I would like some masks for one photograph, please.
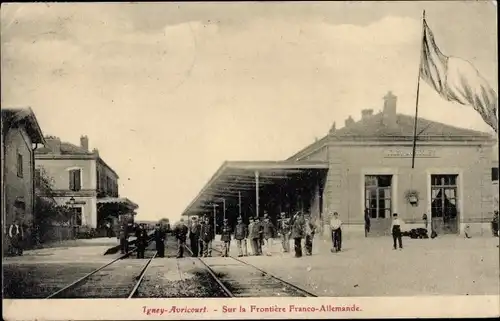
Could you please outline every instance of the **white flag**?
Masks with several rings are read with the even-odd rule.
[[[498,101],[497,94],[471,63],[461,58],[445,56],[436,45],[433,34],[424,18],[424,31],[420,69],[420,77],[424,80],[441,95],[444,99],[466,105],[472,106],[481,116],[486,123],[498,133],[497,105]]]

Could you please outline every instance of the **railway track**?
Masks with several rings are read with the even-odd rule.
[[[249,263],[232,256],[225,258],[220,257],[204,258],[198,257],[199,261],[206,267],[212,277],[227,297],[317,297],[317,295],[288,282],[261,269]],[[213,248],[211,252],[216,252],[222,254],[220,250]],[[191,252],[189,248],[186,245],[187,250]]]
[[[131,298],[137,296],[138,290],[142,282],[150,264],[157,254],[152,248],[153,242],[150,240],[145,252],[145,259],[126,259],[136,252],[135,248],[106,264],[89,273],[49,295],[46,299],[63,298]]]

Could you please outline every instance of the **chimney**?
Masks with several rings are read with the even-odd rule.
[[[360,119],[364,120],[367,119],[373,115],[373,109],[365,109],[361,112],[362,114],[362,118]]]
[[[99,150],[97,148],[93,148],[93,149],[92,153],[98,156],[99,154]]]
[[[61,139],[55,136],[48,136],[44,139],[46,140],[48,146],[45,147],[48,147],[51,151],[51,153],[58,154],[62,153],[61,152]]]
[[[84,135],[80,137],[80,145],[84,150],[88,152],[89,150],[89,142],[88,137]]]
[[[350,115],[345,121],[345,127],[349,127],[355,123],[352,117]]]
[[[397,100],[397,96],[393,95],[391,91],[390,91],[384,96],[384,100],[383,117],[384,125],[388,126],[392,126],[396,125],[396,112]]]
[[[332,126],[329,131],[329,134],[334,135],[336,131],[336,125],[335,121],[332,125]]]

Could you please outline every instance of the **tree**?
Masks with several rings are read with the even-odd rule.
[[[36,243],[42,242],[45,237],[47,232],[55,225],[64,225],[69,224],[72,212],[68,206],[63,206],[56,203],[55,196],[56,196],[53,190],[53,179],[47,175],[46,171],[42,168],[38,168],[35,177],[35,211],[33,219],[33,223],[35,230],[33,234]]]

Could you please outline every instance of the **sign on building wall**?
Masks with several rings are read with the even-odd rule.
[[[412,158],[412,156],[413,152],[411,148],[407,149],[403,149],[396,148],[392,149],[385,150],[385,154],[384,157],[387,158]],[[431,149],[417,149],[415,153],[415,157],[418,158],[437,158],[436,151]]]

